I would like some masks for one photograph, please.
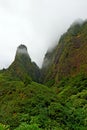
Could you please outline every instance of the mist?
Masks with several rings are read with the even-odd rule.
[[[17,47],[21,44],[25,44],[28,48],[28,52],[32,60],[36,62],[39,67],[41,67],[43,60],[45,54],[48,49],[51,48],[57,44],[60,37],[69,27],[75,20],[80,19],[84,20],[87,19],[87,0],[39,0],[0,0],[0,69],[5,68],[6,68],[11,64],[14,59]]]

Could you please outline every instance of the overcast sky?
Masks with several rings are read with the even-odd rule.
[[[68,28],[72,22],[76,20],[77,19],[82,18],[83,20],[87,19],[87,0],[0,0],[0,70],[4,67],[8,67],[14,59],[15,53],[16,53],[16,49],[20,44],[24,44],[27,46],[29,54],[33,61],[34,61],[40,66],[41,66],[43,58],[47,50],[47,49],[56,44],[57,44],[59,38]]]

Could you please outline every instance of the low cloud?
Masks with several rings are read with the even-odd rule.
[[[21,44],[23,44],[27,45],[29,54],[33,61],[34,61],[40,66],[41,66],[44,56],[48,48],[52,47],[57,44],[60,37],[62,33],[66,31],[73,21],[79,18],[84,19],[82,20],[87,19],[87,0],[64,0],[16,0],[0,0],[0,70],[4,67],[8,67],[14,59],[17,47]]]

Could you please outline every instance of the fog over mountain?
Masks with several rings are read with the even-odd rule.
[[[28,48],[28,50],[29,54],[33,61],[35,61],[40,67],[41,65],[45,54],[48,49],[49,48],[57,44],[58,42],[59,37],[63,34],[74,21],[78,19],[87,19],[87,0],[0,0],[0,70],[4,67],[8,67],[13,60],[14,59],[15,53],[17,46],[21,44],[25,44]]]

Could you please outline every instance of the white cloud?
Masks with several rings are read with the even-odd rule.
[[[62,33],[65,32],[73,21],[79,18],[86,19],[87,11],[87,0],[61,0],[0,0],[0,68],[7,67],[10,65],[14,58],[17,46],[22,43],[23,44],[27,45],[29,53],[33,61],[34,60],[40,67],[44,56],[44,55],[49,47],[57,43],[57,41]]]

